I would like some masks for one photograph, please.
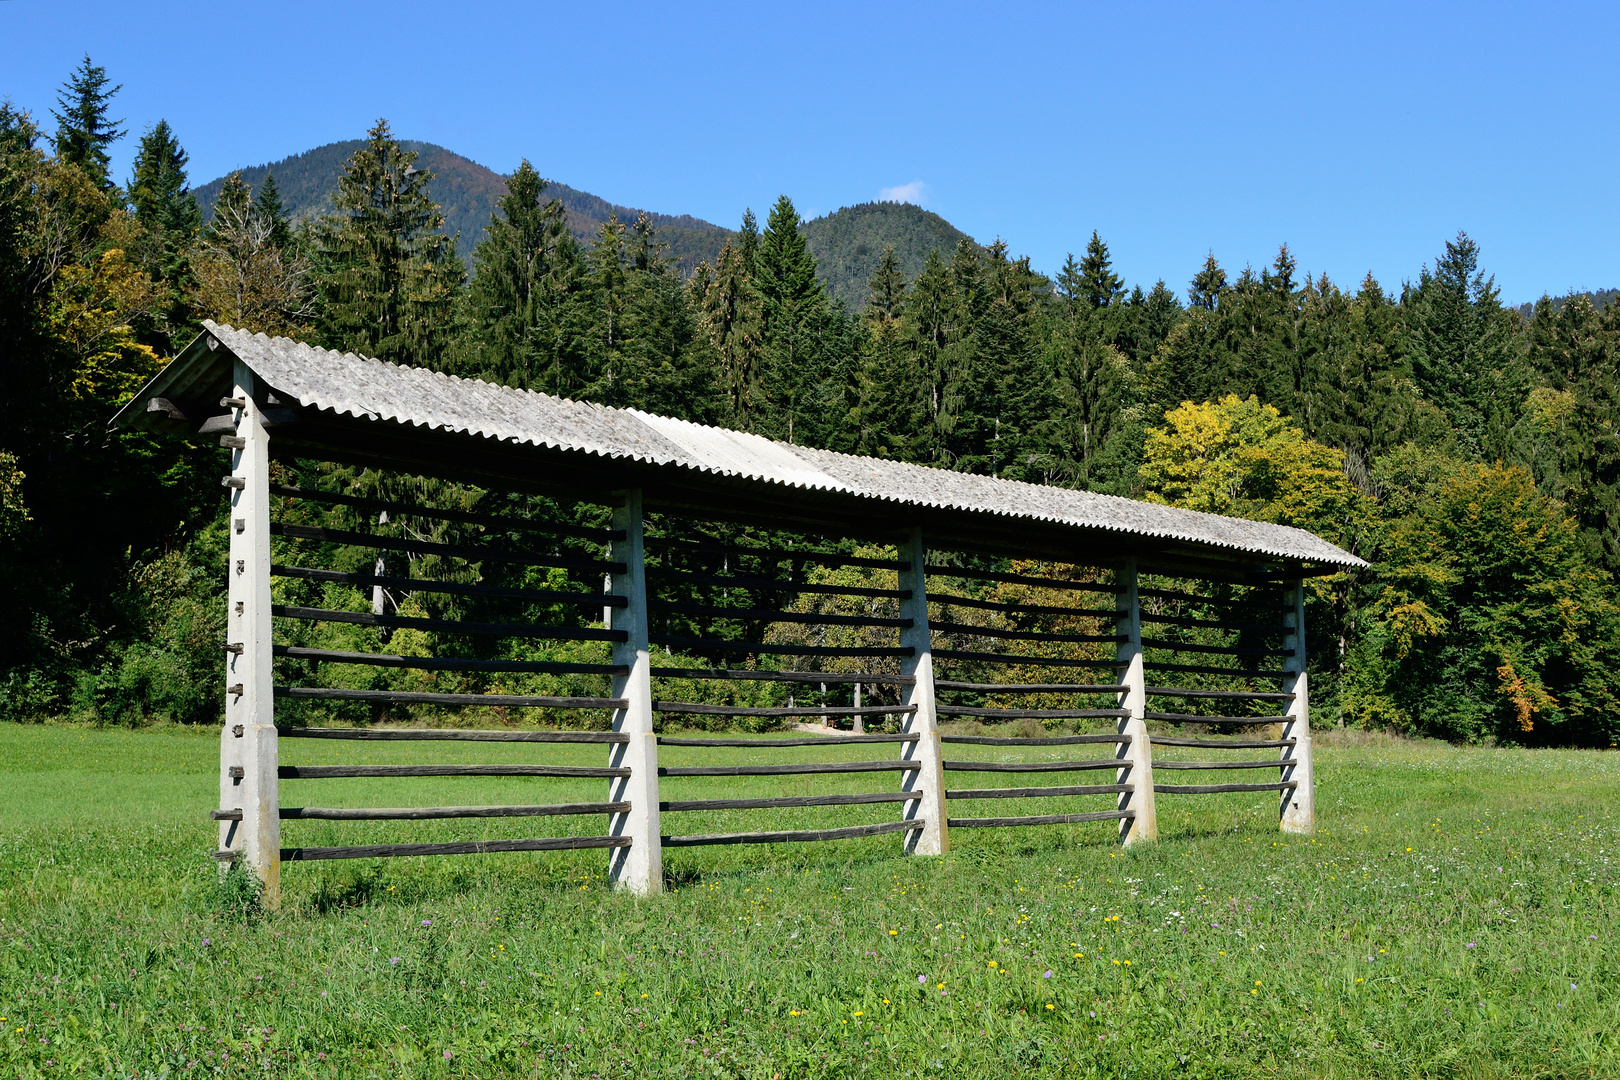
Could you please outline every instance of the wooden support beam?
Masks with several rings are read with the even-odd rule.
[[[628,775],[609,783],[609,801],[630,802],[630,810],[609,816],[609,834],[630,840],[628,847],[614,849],[609,855],[609,880],[617,887],[642,896],[660,893],[662,884],[657,736],[654,732],[649,639],[649,603],[645,563],[643,498],[640,488],[626,491],[622,505],[612,512],[612,529],[622,537],[612,543],[613,572],[608,592],[627,598],[626,606],[610,609],[611,628],[624,636],[613,645],[612,662],[628,672],[613,678],[610,692],[626,704],[613,713],[613,730],[629,736],[628,742],[611,747],[611,765],[627,769]]]
[[[821,830],[804,830],[675,836],[664,836],[661,841],[663,846],[700,846],[704,845],[822,841],[863,837],[902,831],[906,832],[921,831],[926,827],[923,822],[912,820],[900,820],[878,824]]]
[[[1146,684],[1142,640],[1141,600],[1139,591],[1137,559],[1128,557],[1116,572],[1115,608],[1124,613],[1118,623],[1116,662],[1120,669],[1118,679],[1124,687],[1118,698],[1118,706],[1128,713],[1118,721],[1118,735],[1130,737],[1117,748],[1116,757],[1121,762],[1115,783],[1130,785],[1130,790],[1121,792],[1116,803],[1120,818],[1120,841],[1124,846],[1157,839],[1157,828],[1151,746],[1145,724],[1146,704]]]
[[[1292,745],[1282,747],[1281,760],[1291,763],[1283,768],[1281,779],[1296,784],[1291,790],[1283,790],[1280,802],[1280,828],[1284,831],[1307,834],[1314,832],[1314,766],[1309,717],[1309,701],[1304,599],[1304,581],[1301,577],[1290,584],[1287,597],[1290,609],[1284,618],[1291,630],[1285,640],[1291,648],[1291,654],[1285,661],[1286,674],[1282,682],[1282,691],[1292,694],[1282,732],[1283,739],[1292,741]]]
[[[278,741],[274,712],[270,574],[269,437],[260,411],[266,392],[244,362],[236,361],[234,375],[234,435],[242,443],[231,450],[230,519],[227,595],[227,641],[241,644],[241,651],[226,653],[226,692],[221,740],[220,810],[241,810],[241,820],[219,822],[219,850],[240,852],[240,860],[261,880],[263,905],[274,910],[280,902],[280,829],[278,779]]]
[[[914,680],[902,690],[902,704],[915,709],[906,717],[902,731],[919,736],[917,741],[905,745],[901,755],[916,765],[902,776],[901,790],[920,793],[922,798],[905,803],[901,821],[906,827],[902,849],[905,854],[941,856],[949,851],[949,839],[945,808],[945,788],[936,704],[932,646],[926,584],[926,550],[921,528],[913,528],[898,552],[906,568],[899,573],[898,588],[908,595],[900,601],[900,616],[910,620],[912,625],[900,631],[900,641],[905,653],[900,671]]]

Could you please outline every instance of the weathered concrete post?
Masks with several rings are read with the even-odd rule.
[[[629,640],[612,645],[612,663],[629,668],[627,674],[613,676],[611,697],[627,699],[628,706],[614,712],[613,730],[630,735],[629,743],[611,744],[610,765],[630,767],[630,776],[609,780],[609,801],[630,801],[629,811],[609,815],[609,835],[631,837],[631,847],[609,849],[609,878],[615,886],[643,896],[658,893],[662,887],[657,741],[653,726],[648,633],[648,602],[644,563],[642,490],[626,491],[624,505],[613,511],[612,526],[626,537],[612,542],[612,560],[624,564],[625,572],[610,576],[611,593],[628,598],[628,606],[605,608],[612,629],[627,631]]]
[[[899,574],[899,588],[910,592],[909,598],[900,601],[900,616],[911,620],[912,625],[900,631],[900,644],[913,649],[913,655],[902,660],[902,674],[913,676],[913,684],[902,687],[902,706],[916,706],[916,712],[905,715],[903,731],[919,735],[918,742],[901,744],[901,758],[920,762],[920,769],[902,774],[902,791],[919,791],[922,798],[902,803],[904,820],[924,820],[923,828],[906,832],[904,850],[906,854],[941,855],[949,850],[948,827],[942,763],[942,750],[938,732],[925,574],[926,551],[920,529],[912,529],[908,542],[900,546],[900,559],[909,566]]]
[[[1283,723],[1282,738],[1295,740],[1294,745],[1282,747],[1281,759],[1295,763],[1281,768],[1281,780],[1297,782],[1297,787],[1282,790],[1280,804],[1280,829],[1298,834],[1315,832],[1313,754],[1309,720],[1309,698],[1303,578],[1291,583],[1286,593],[1285,623],[1290,627],[1285,639],[1285,647],[1293,653],[1284,660],[1283,691],[1294,695],[1287,708],[1288,720]]]
[[[220,439],[232,452],[232,472],[222,481],[231,490],[226,637],[227,686],[222,737],[220,811],[240,811],[240,821],[220,821],[219,852],[235,852],[263,883],[262,903],[273,909],[279,905],[280,838],[278,780],[278,743],[274,717],[271,619],[268,436],[262,416],[264,391],[246,365],[236,362],[233,395],[225,403],[235,415],[237,434]]]
[[[1118,733],[1130,737],[1130,742],[1116,747],[1116,756],[1122,761],[1115,782],[1133,784],[1133,790],[1119,794],[1117,806],[1120,811],[1132,810],[1134,817],[1120,821],[1120,840],[1125,845],[1157,839],[1157,829],[1152,767],[1152,749],[1145,726],[1146,692],[1136,558],[1127,558],[1116,574],[1116,610],[1120,613],[1118,625],[1117,661],[1123,666],[1117,669],[1118,682],[1125,688],[1119,693],[1118,707],[1130,713],[1119,720]]]

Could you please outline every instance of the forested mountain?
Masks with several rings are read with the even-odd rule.
[[[458,252],[468,262],[507,186],[504,176],[436,144],[401,139],[401,148],[418,153],[416,167],[435,174],[428,190],[444,217],[445,234],[458,237]],[[328,144],[275,162],[241,169],[240,176],[255,191],[261,187],[267,174],[273,174],[287,213],[296,221],[332,212],[333,194],[348,159],[366,143],[357,139]],[[701,259],[712,259],[729,231],[691,216],[652,213],[648,215],[669,248],[670,256],[684,272],[690,272]],[[546,190],[547,197],[559,199],[567,211],[569,227],[578,239],[587,239],[614,214],[622,222],[634,222],[640,212],[552,180]],[[223,176],[194,189],[206,216],[225,181]]]
[[[87,60],[62,93],[60,128],[48,143],[29,115],[0,104],[0,445],[0,676],[0,719],[65,715],[104,722],[211,721],[222,698],[220,570],[227,543],[217,456],[139,433],[106,434],[106,421],[208,318],[403,364],[730,427],[800,444],[1141,499],[1306,528],[1371,560],[1371,568],[1312,581],[1309,605],[1313,714],[1318,720],[1476,741],[1615,746],[1620,735],[1620,307],[1582,294],[1540,300],[1523,314],[1503,302],[1470,237],[1437,238],[1435,257],[1395,290],[1367,277],[1352,288],[1303,271],[1284,244],[1268,266],[1230,274],[1212,254],[1176,285],[1126,283],[1095,231],[1050,278],[996,241],[983,248],[916,208],[856,207],[807,226],[784,195],[760,223],[751,211],[686,273],[667,239],[692,223],[643,213],[589,229],[525,161],[510,178],[442,185],[431,163],[379,122],[324,180],[293,168],[275,186],[234,174],[216,189],[208,221],[186,179],[187,154],[161,121],[140,135],[133,172],[122,184],[108,173],[110,79]],[[484,216],[454,257],[436,195],[449,190]],[[826,282],[846,291],[869,264],[862,304],[839,303]],[[311,474],[310,483],[349,484],[353,474]]]
[[[803,232],[817,263],[819,276],[833,297],[857,308],[866,301],[869,283],[881,260],[886,246],[893,246],[900,270],[909,281],[920,275],[930,251],[948,257],[967,236],[938,215],[909,203],[875,202],[852,205],[804,223]]]

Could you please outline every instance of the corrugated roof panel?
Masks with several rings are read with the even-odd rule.
[[[789,445],[754,435],[401,366],[208,323],[205,331],[273,388],[306,408],[670,468],[688,469],[756,483],[840,493],[903,505],[976,513],[1202,545],[1265,556],[1344,566],[1366,565],[1364,561],[1304,530],[1192,511],[1116,497]],[[113,421],[120,426],[138,425],[147,398],[202,378],[226,360],[199,337],[170,364]]]

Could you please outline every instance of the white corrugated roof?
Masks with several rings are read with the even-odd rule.
[[[306,407],[340,414],[678,469],[688,469],[767,485],[834,492],[896,504],[995,515],[1328,565],[1361,566],[1366,562],[1305,530],[1170,507],[1112,496],[808,448],[744,433],[396,365],[209,323],[205,332],[152,380],[114,420],[115,427],[141,424],[147,399],[199,381],[199,366],[223,364],[219,346],[241,361],[277,393]]]

